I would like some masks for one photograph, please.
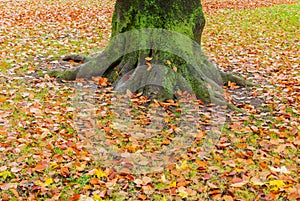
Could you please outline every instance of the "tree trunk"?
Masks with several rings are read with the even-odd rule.
[[[197,0],[175,0],[171,1],[157,0],[117,0],[113,16],[112,25],[112,37],[125,32],[132,30],[146,28],[160,28],[177,32],[182,34],[199,43],[200,44],[201,35],[204,27],[205,21],[204,15],[202,9],[201,2]]]
[[[71,80],[77,77],[84,77],[101,76],[108,77],[110,81],[114,83],[116,90],[123,92],[128,89],[133,92],[141,91],[146,95],[160,99],[167,99],[174,98],[177,91],[189,91],[205,102],[212,102],[225,103],[220,85],[225,81],[231,80],[239,84],[246,85],[251,85],[251,83],[231,74],[226,74],[222,72],[209,62],[206,57],[201,51],[200,45],[201,37],[205,21],[200,0],[174,0],[170,1],[162,0],[117,0],[115,6],[112,23],[112,38],[107,48],[97,57],[89,60],[78,68],[64,71],[53,71],[49,74],[68,80]]]

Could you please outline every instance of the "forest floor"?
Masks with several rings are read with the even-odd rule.
[[[295,201],[300,199],[300,64],[299,56],[300,48],[300,2],[289,0],[224,0],[202,1],[207,21],[202,40],[203,49],[213,63],[225,71],[233,71],[253,80],[260,86],[246,89],[231,83],[224,87],[226,99],[245,111],[241,113],[228,110],[196,101],[179,104],[171,101],[164,103],[155,102],[150,104],[146,97],[128,92],[127,102],[122,102],[121,96],[112,93],[112,89],[105,78],[97,77],[90,81],[60,82],[46,75],[41,77],[37,75],[46,70],[59,67],[68,68],[78,64],[71,62],[61,62],[60,58],[70,54],[95,55],[106,47],[109,40],[114,1],[106,0],[97,1],[91,0],[39,0],[1,0],[0,5],[0,174],[0,200],[83,200],[163,200],[270,200]],[[98,87],[93,89],[81,87],[80,83]],[[222,126],[221,132],[211,130],[215,125]],[[214,113],[215,109],[219,109],[221,117]]]

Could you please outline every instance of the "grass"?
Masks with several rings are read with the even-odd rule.
[[[231,47],[231,52],[227,55],[234,56],[238,56],[235,46],[238,50],[241,48],[251,48],[259,50],[262,50],[257,52],[265,55],[263,58],[272,57],[272,53],[280,49],[272,49],[274,50],[268,48],[269,52],[262,51],[267,47],[276,43],[282,44],[284,48],[294,48],[296,52],[299,48],[299,43],[294,43],[295,39],[300,37],[300,35],[298,31],[300,27],[299,18],[300,20],[299,14],[300,4],[294,5],[281,5],[270,7],[251,10],[240,10],[238,11],[226,10],[217,15],[211,16],[207,16],[208,20],[207,25],[208,28],[204,31],[209,34],[204,34],[204,47],[206,39],[210,41],[210,37],[215,36],[216,40],[211,40],[216,42],[217,38],[222,39],[217,42],[218,46],[213,49],[209,48],[208,52],[212,51],[215,52],[222,52],[225,54],[222,50],[222,45]]]

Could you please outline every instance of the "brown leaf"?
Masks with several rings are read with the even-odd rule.
[[[154,190],[152,186],[150,185],[145,185],[147,186],[142,186],[142,189],[145,194],[149,194],[153,193]]]
[[[106,198],[107,194],[107,190],[102,190],[104,191],[101,191],[99,195],[100,195],[101,198]]]
[[[146,176],[142,178],[142,184],[145,185],[146,185],[152,182],[151,178]]]
[[[134,182],[138,187],[142,185],[143,183],[144,182],[140,179],[135,179]]]
[[[119,175],[124,176],[131,174],[131,171],[127,168],[123,168],[119,171]]]
[[[231,145],[231,143],[218,143],[216,146],[221,149],[225,148]]]
[[[49,165],[46,161],[42,161],[40,162],[36,165],[34,169],[36,170],[34,171],[42,172],[46,169],[47,169]]]
[[[207,184],[210,188],[214,189],[218,189],[219,187],[216,185],[210,182],[207,182]]]

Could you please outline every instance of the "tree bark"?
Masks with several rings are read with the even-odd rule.
[[[117,0],[113,16],[112,25],[112,37],[130,30],[146,28],[160,28],[177,32],[182,34],[194,40],[200,44],[202,32],[205,24],[205,19],[202,10],[201,2],[198,0],[175,0],[171,1],[157,0]]]
[[[227,74],[222,72],[209,62],[205,55],[201,53],[200,44],[202,32],[205,24],[205,20],[200,0],[174,0],[170,1],[162,0],[117,0],[115,6],[112,22],[112,38],[107,48],[97,57],[89,60],[78,68],[62,71],[53,71],[49,74],[63,79],[72,80],[81,77],[101,76],[108,77],[109,79],[119,91],[123,92],[128,89],[134,92],[143,91],[145,95],[160,99],[167,99],[174,98],[176,91],[189,91],[205,102],[210,102],[215,101],[219,103],[225,103],[225,99],[222,96],[222,83],[233,79],[237,84],[248,85],[252,85],[252,83],[231,74]]]

